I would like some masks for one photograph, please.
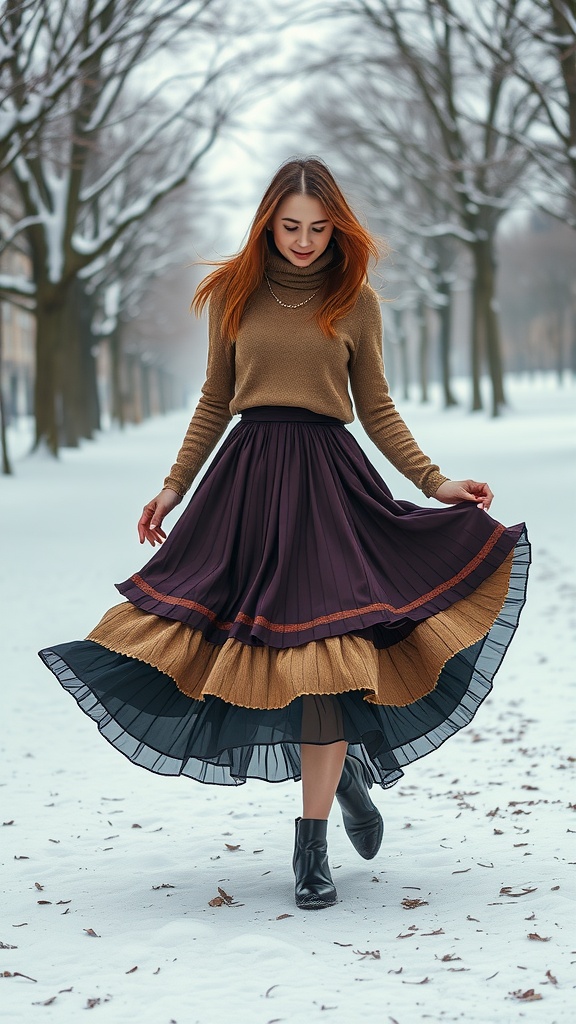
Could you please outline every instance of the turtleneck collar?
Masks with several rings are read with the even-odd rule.
[[[265,271],[271,281],[284,287],[304,291],[308,291],[320,288],[325,282],[334,257],[334,249],[329,245],[323,254],[307,266],[296,266],[280,254],[269,250],[266,257]]]

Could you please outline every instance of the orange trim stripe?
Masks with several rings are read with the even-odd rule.
[[[259,625],[273,632],[289,633],[312,628],[317,625],[326,624],[377,611],[390,611],[396,614],[403,614],[422,606],[430,600],[459,583],[475,570],[493,548],[505,529],[504,524],[499,524],[478,554],[454,576],[419,598],[405,605],[397,607],[385,602],[380,602],[322,616],[305,622],[285,624],[272,622],[261,616],[253,618],[241,612],[236,617],[235,622],[240,622],[249,626]],[[187,608],[198,612],[208,618],[219,630],[226,631],[231,629],[234,623],[218,621],[216,614],[206,607],[192,600],[162,594],[144,581],[140,575],[136,574],[130,578],[143,592],[163,603]]]

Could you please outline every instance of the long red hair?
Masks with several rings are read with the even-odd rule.
[[[366,280],[370,256],[377,260],[380,254],[376,240],[359,222],[327,166],[317,158],[289,160],[279,168],[265,192],[254,217],[246,243],[239,253],[222,261],[215,261],[217,267],[198,285],[191,306],[198,316],[217,287],[226,296],[221,327],[223,335],[230,340],[235,340],[246,303],[263,281],[267,248],[266,229],[280,202],[289,195],[310,195],[321,201],[334,225],[333,238],[336,249],[332,268],[328,275],[324,298],[315,316],[323,333],[328,336],[335,336],[334,323],[351,311],[355,304],[362,285]]]

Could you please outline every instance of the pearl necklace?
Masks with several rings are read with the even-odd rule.
[[[294,309],[299,308],[311,301],[317,293],[318,289],[312,293],[310,297],[303,301],[299,303],[295,304],[289,304],[282,302],[274,292],[271,286],[270,281],[267,274],[264,274],[266,279],[270,293],[277,303],[284,308]]]

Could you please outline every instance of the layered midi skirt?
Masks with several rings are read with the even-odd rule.
[[[342,421],[291,407],[261,407],[247,410],[225,439],[168,538],[143,568],[117,587],[124,600],[110,609],[85,640],[64,643],[41,651],[40,656],[108,741],[135,763],[160,774],[181,774],[208,784],[239,785],[251,777],[273,782],[300,778],[300,744],[344,741],[375,782],[387,788],[401,778],[403,766],[436,749],[444,740],[469,723],[488,692],[516,628],[525,599],[530,551],[524,523],[506,528],[468,501],[438,509],[396,500]]]

